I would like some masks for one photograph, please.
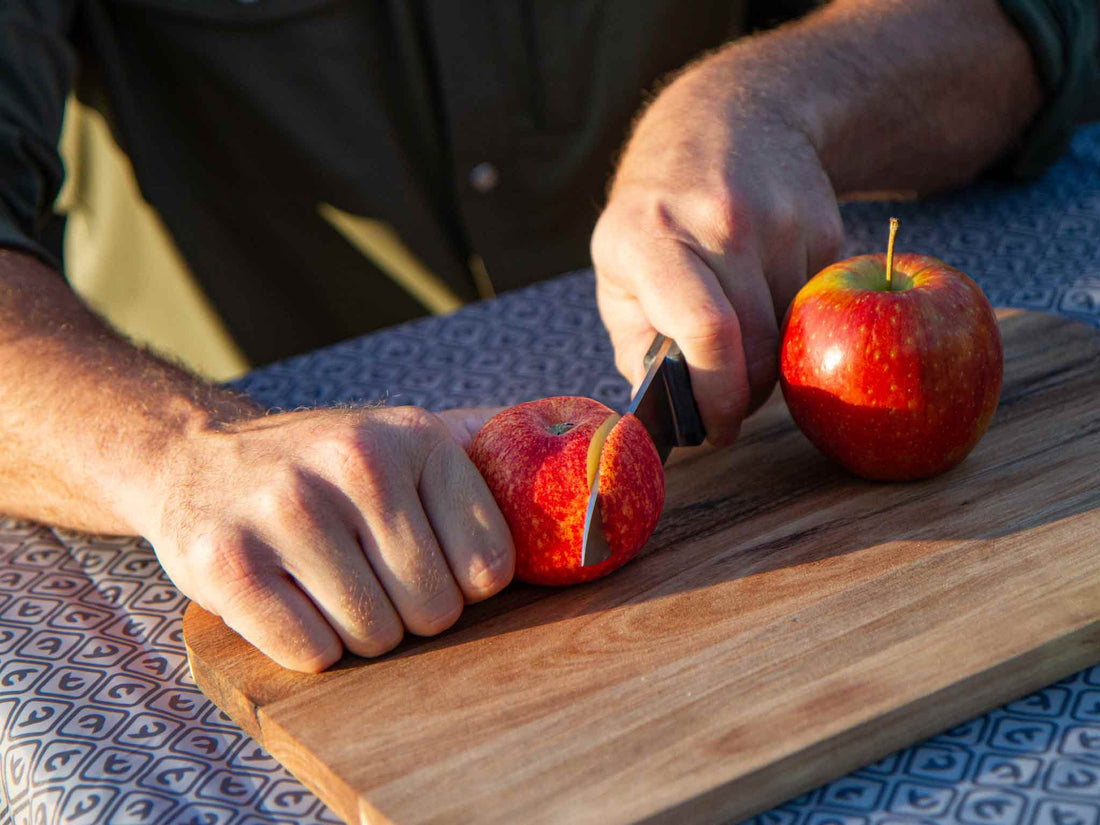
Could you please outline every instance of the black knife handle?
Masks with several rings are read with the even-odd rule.
[[[682,351],[675,341],[670,341],[670,346],[665,356],[664,367],[661,372],[674,422],[674,427],[678,446],[698,446],[705,440],[706,434],[699,411],[694,399],[688,367]],[[644,363],[647,370],[664,344],[666,336],[658,334],[645,357]]]

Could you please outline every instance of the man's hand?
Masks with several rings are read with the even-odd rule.
[[[132,346],[113,333],[78,301],[61,277],[26,255],[0,252],[0,511],[84,531],[147,536],[173,583],[285,667],[309,671],[323,669],[347,650],[369,657],[393,648],[406,632],[434,635],[454,623],[465,603],[492,596],[511,580],[514,561],[510,532],[482,478],[464,452],[469,440],[495,410],[455,410],[437,416],[416,408],[335,409],[266,415],[246,398],[204,382]]]
[[[150,502],[151,523],[136,526],[152,542],[162,566],[184,593],[217,615],[267,655],[287,668],[316,672],[335,662],[344,650],[373,657],[394,648],[405,634],[434,635],[453,625],[465,604],[492,596],[510,582],[515,559],[508,528],[484,482],[446,422],[422,409],[407,407],[285,413],[240,421],[189,436],[175,451]],[[446,414],[460,434],[481,426],[465,411]]]
[[[741,420],[768,396],[777,377],[778,329],[789,303],[806,278],[838,257],[842,232],[835,196],[870,190],[932,190],[964,182],[998,158],[1018,136],[1038,107],[1040,94],[1027,45],[994,0],[837,0],[790,26],[734,43],[687,68],[657,97],[638,122],[617,170],[608,203],[591,240],[600,312],[612,338],[618,367],[635,384],[643,374],[642,358],[656,330],[676,339],[686,355],[695,393],[711,442],[723,444],[735,439]]]
[[[777,378],[778,332],[784,310],[809,273],[836,259],[843,231],[834,193],[808,137],[767,107],[718,92],[717,82],[703,65],[679,78],[650,109],[638,127],[618,171],[608,204],[591,239],[600,313],[610,333],[619,370],[636,385],[644,375],[643,357],[657,330],[677,340],[690,366],[692,384],[710,442],[723,445],[735,439],[740,421],[767,398]]]

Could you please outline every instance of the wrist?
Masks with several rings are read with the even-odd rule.
[[[132,428],[128,434],[130,459],[121,463],[120,467],[130,467],[132,472],[119,471],[109,495],[115,503],[116,518],[127,526],[129,532],[149,538],[161,532],[166,506],[194,481],[197,471],[212,464],[220,451],[220,437],[236,423],[265,415],[264,410],[248,398],[226,390],[201,385],[194,387],[188,395],[174,394],[161,398],[157,410],[149,410],[144,426]]]
[[[686,184],[697,182],[688,178],[723,173],[726,165],[713,163],[715,158],[738,158],[747,153],[808,144],[816,157],[837,131],[832,122],[834,108],[829,84],[807,83],[788,56],[798,44],[782,42],[792,39],[791,26],[773,32],[740,40],[683,68],[655,99],[640,118],[623,155],[614,183],[650,176],[652,169],[683,169],[685,174],[676,175]]]
[[[812,21],[792,23],[764,34],[736,42],[685,70],[684,77],[687,81],[712,90],[719,95],[729,121],[751,122],[773,132],[783,131],[803,140],[813,149],[831,180],[844,177],[844,154],[841,149],[845,140],[846,125],[854,102],[851,96],[837,90],[858,88],[866,79],[858,69],[858,60],[854,66],[834,55],[835,44],[821,34],[822,23]]]

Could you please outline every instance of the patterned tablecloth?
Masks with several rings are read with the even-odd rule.
[[[333,814],[198,692],[189,676],[181,634],[184,601],[142,541],[91,537],[0,518],[0,824],[171,823],[226,825],[339,822]],[[597,318],[592,273],[582,271],[442,317],[412,323],[255,371],[239,386],[274,407],[378,400],[433,408],[511,403],[554,394],[589,395],[621,408],[629,390],[614,373],[610,346]],[[759,825],[852,825],[953,822],[981,825],[1100,825],[1100,665],[866,767],[759,816]],[[846,204],[846,254],[882,250],[888,214],[902,218],[901,247],[935,254],[974,276],[995,304],[1056,312],[1100,327],[1100,126],[1080,130],[1069,155],[1037,183],[1023,188],[986,184],[928,201],[906,204]]]

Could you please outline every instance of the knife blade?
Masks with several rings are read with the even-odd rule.
[[[697,446],[705,440],[705,429],[692,393],[690,377],[684,356],[675,341],[658,333],[645,356],[646,373],[626,412],[639,418],[653,440],[662,463],[666,462],[674,446]],[[582,566],[598,564],[610,557],[610,550],[603,529],[599,503],[599,468],[597,464],[590,491],[582,541]]]

